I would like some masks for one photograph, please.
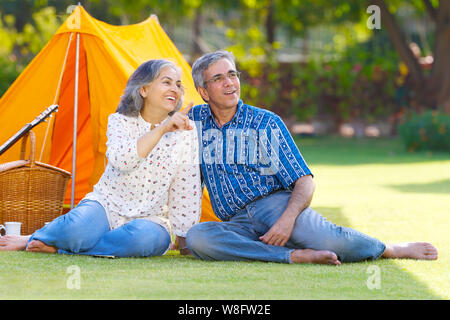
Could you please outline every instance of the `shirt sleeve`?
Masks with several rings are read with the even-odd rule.
[[[173,233],[178,236],[185,237],[188,230],[200,220],[202,190],[200,176],[198,148],[198,137],[196,129],[180,132],[181,137],[177,140],[181,142],[181,146],[178,150],[179,153],[172,158],[177,160],[177,171],[169,190],[169,218]]]
[[[137,138],[136,134],[133,134],[131,122],[132,119],[127,119],[127,117],[115,113],[110,115],[108,119],[107,133],[107,148],[106,155],[108,162],[115,168],[121,171],[130,171],[136,169],[144,159],[139,157],[137,150]]]
[[[263,152],[260,156],[266,163],[269,173],[275,175],[284,188],[289,188],[296,181],[303,176],[312,174],[306,162],[300,152],[295,142],[283,121],[278,115],[273,114],[273,116],[269,119],[265,137],[261,137],[261,142],[267,148],[262,148]]]

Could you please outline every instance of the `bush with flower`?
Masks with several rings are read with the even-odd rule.
[[[450,115],[436,110],[428,111],[422,113],[412,112],[405,116],[404,120],[399,126],[399,135],[407,148],[411,152],[422,150],[439,151],[450,151]]]

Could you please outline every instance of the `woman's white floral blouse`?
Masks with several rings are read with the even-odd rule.
[[[108,162],[104,173],[94,188],[85,198],[98,201],[106,210],[111,229],[115,229],[130,221],[138,218],[150,220],[163,226],[171,233],[184,237],[189,229],[200,220],[201,207],[201,186],[198,155],[198,138],[194,123],[191,121],[192,130],[171,132],[164,134],[158,143],[146,158],[140,158],[137,152],[137,140],[151,129],[151,124],[145,121],[140,115],[136,118],[114,113],[109,116],[107,132],[107,148],[106,155]]]

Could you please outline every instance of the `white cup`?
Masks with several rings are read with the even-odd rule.
[[[20,236],[21,224],[23,223],[19,222],[5,222],[4,225],[0,225],[0,237],[1,235],[1,231],[2,229],[5,230],[5,235],[15,235]]]

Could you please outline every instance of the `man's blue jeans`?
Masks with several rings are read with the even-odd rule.
[[[308,207],[297,218],[291,237],[284,247],[265,244],[258,238],[267,232],[284,212],[291,195],[290,191],[282,190],[254,201],[238,212],[229,221],[219,222],[203,222],[192,227],[187,234],[187,245],[195,257],[204,260],[226,260],[237,261],[242,260],[246,261],[255,260],[276,262],[291,263],[290,254],[295,249],[303,249],[326,250],[334,252],[341,262],[355,262],[370,259],[377,259],[382,255],[386,248],[384,244],[376,239],[350,228],[337,226],[331,223],[315,211]]]
[[[127,223],[117,229],[111,230],[110,229],[105,210],[98,202],[90,200],[82,200],[79,205],[66,214],[57,218],[47,225],[35,232],[30,238],[29,242],[33,240],[39,240],[48,245],[58,248],[58,253],[65,254],[98,255],[103,255],[121,257],[145,257],[163,255],[167,250],[171,241],[170,236],[166,229],[160,225],[143,219],[137,219]]]

